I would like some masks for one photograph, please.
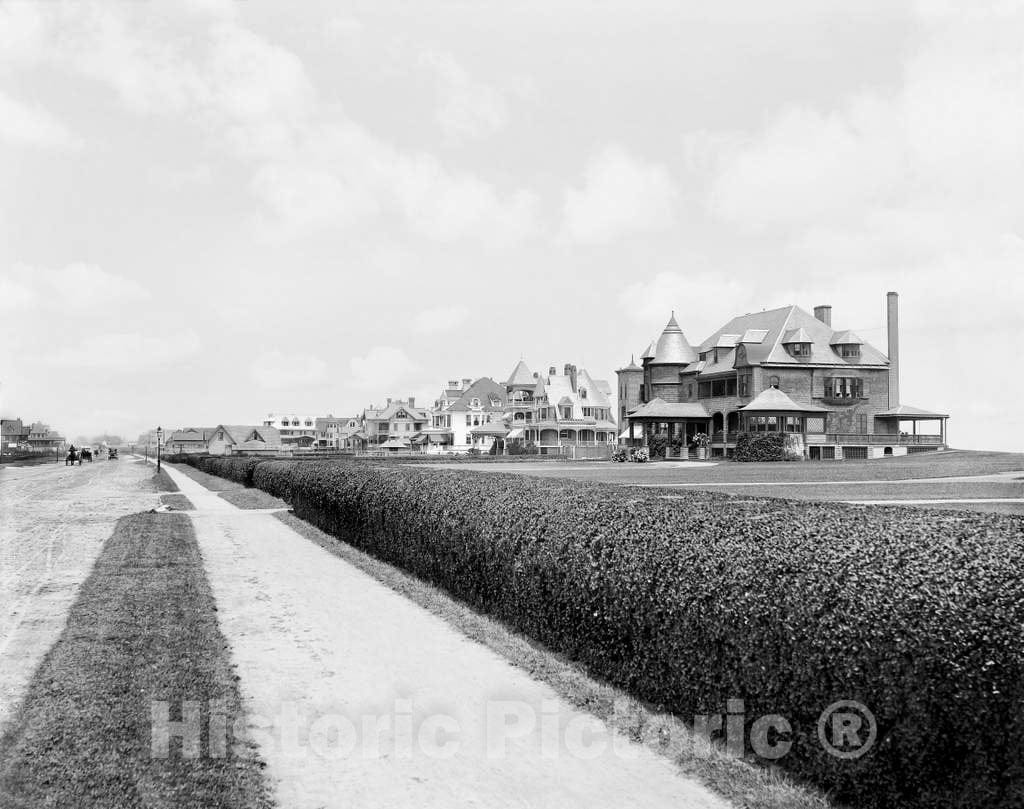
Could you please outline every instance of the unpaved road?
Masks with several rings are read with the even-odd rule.
[[[170,474],[195,507],[191,516],[217,605],[221,629],[231,645],[249,717],[249,731],[259,744],[281,807],[552,807],[671,807],[675,809],[725,809],[726,803],[697,783],[681,776],[671,763],[643,747],[611,735],[600,721],[569,706],[555,692],[422,608],[304,538],[270,514],[237,509],[184,474],[169,468]]]
[[[111,535],[117,518],[157,506],[160,497],[147,484],[153,473],[147,465],[124,459],[112,461],[97,461],[69,468],[61,464],[0,468],[0,730],[19,701],[36,667],[63,630],[68,610],[80,586],[89,573],[104,541]]]

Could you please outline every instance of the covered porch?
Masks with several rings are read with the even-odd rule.
[[[645,446],[649,446],[653,436],[664,436],[667,442],[666,457],[688,458],[688,448],[699,434],[710,435],[712,428],[712,419],[704,406],[698,403],[668,403],[658,397],[635,409],[627,414],[628,426],[620,435],[620,439],[624,437],[629,446],[635,446],[638,440]]]
[[[888,428],[882,438],[891,436],[898,445],[932,447],[947,447],[947,430],[948,414],[938,413],[907,405],[900,405],[876,415],[875,418]],[[922,422],[933,430],[923,429],[919,426]],[[938,433],[933,431],[937,425]]]

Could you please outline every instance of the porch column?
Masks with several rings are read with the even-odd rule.
[[[634,423],[633,419],[628,419],[629,441],[629,446],[632,447],[634,440]]]

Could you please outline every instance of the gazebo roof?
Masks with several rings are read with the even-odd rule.
[[[901,405],[875,415],[879,418],[902,419],[910,420],[915,419],[935,419],[948,418],[949,414],[938,413],[907,405]]]
[[[762,391],[753,401],[739,409],[745,412],[783,412],[806,413],[822,413],[829,412],[824,408],[813,405],[801,405],[794,401],[779,389],[773,387]]]
[[[669,403],[660,398],[656,398],[627,414],[629,419],[680,418],[709,419],[710,417],[705,407],[698,403]]]

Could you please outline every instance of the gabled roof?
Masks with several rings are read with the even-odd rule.
[[[467,411],[471,409],[471,403],[474,398],[479,399],[483,412],[491,412],[504,411],[507,393],[505,388],[488,377],[482,377],[470,385],[457,400],[451,403],[445,408],[446,412],[453,411]],[[530,375],[530,384],[532,385],[537,381]],[[491,404],[492,399],[497,400],[496,404]]]
[[[651,364],[677,364],[686,365],[697,360],[696,353],[687,341],[673,314],[658,340],[655,349],[654,356],[651,360]]]
[[[377,420],[389,420],[400,410],[404,410],[414,419],[419,419],[423,420],[429,417],[426,410],[421,408],[411,407],[406,400],[394,400],[389,404],[379,410],[371,408],[366,410],[364,413],[365,418]]]
[[[260,425],[219,425],[211,432],[211,436],[219,430],[223,430],[232,443],[238,445],[254,439],[261,440],[268,446],[281,446],[280,432],[276,428]]]
[[[949,414],[938,413],[907,405],[900,405],[875,415],[878,418],[905,418],[909,420],[915,417],[927,419],[934,418],[948,418]]]
[[[580,399],[581,406],[604,408],[611,408],[610,396],[612,389],[607,380],[595,379],[584,369],[580,369],[577,374],[577,391],[587,390],[587,399]]]
[[[828,411],[824,408],[813,405],[802,405],[795,402],[787,395],[777,388],[768,388],[760,393],[754,400],[739,409],[746,412],[783,412],[806,413],[824,413]]]
[[[630,418],[654,418],[658,417],[677,418],[695,418],[704,419],[709,418],[709,414],[704,405],[697,403],[669,403],[660,398],[656,398],[626,414]]]
[[[216,428],[198,427],[188,427],[172,431],[164,443],[192,441],[207,441]]]
[[[532,385],[536,382],[531,371],[521,358],[514,368],[506,383],[507,387]]]

